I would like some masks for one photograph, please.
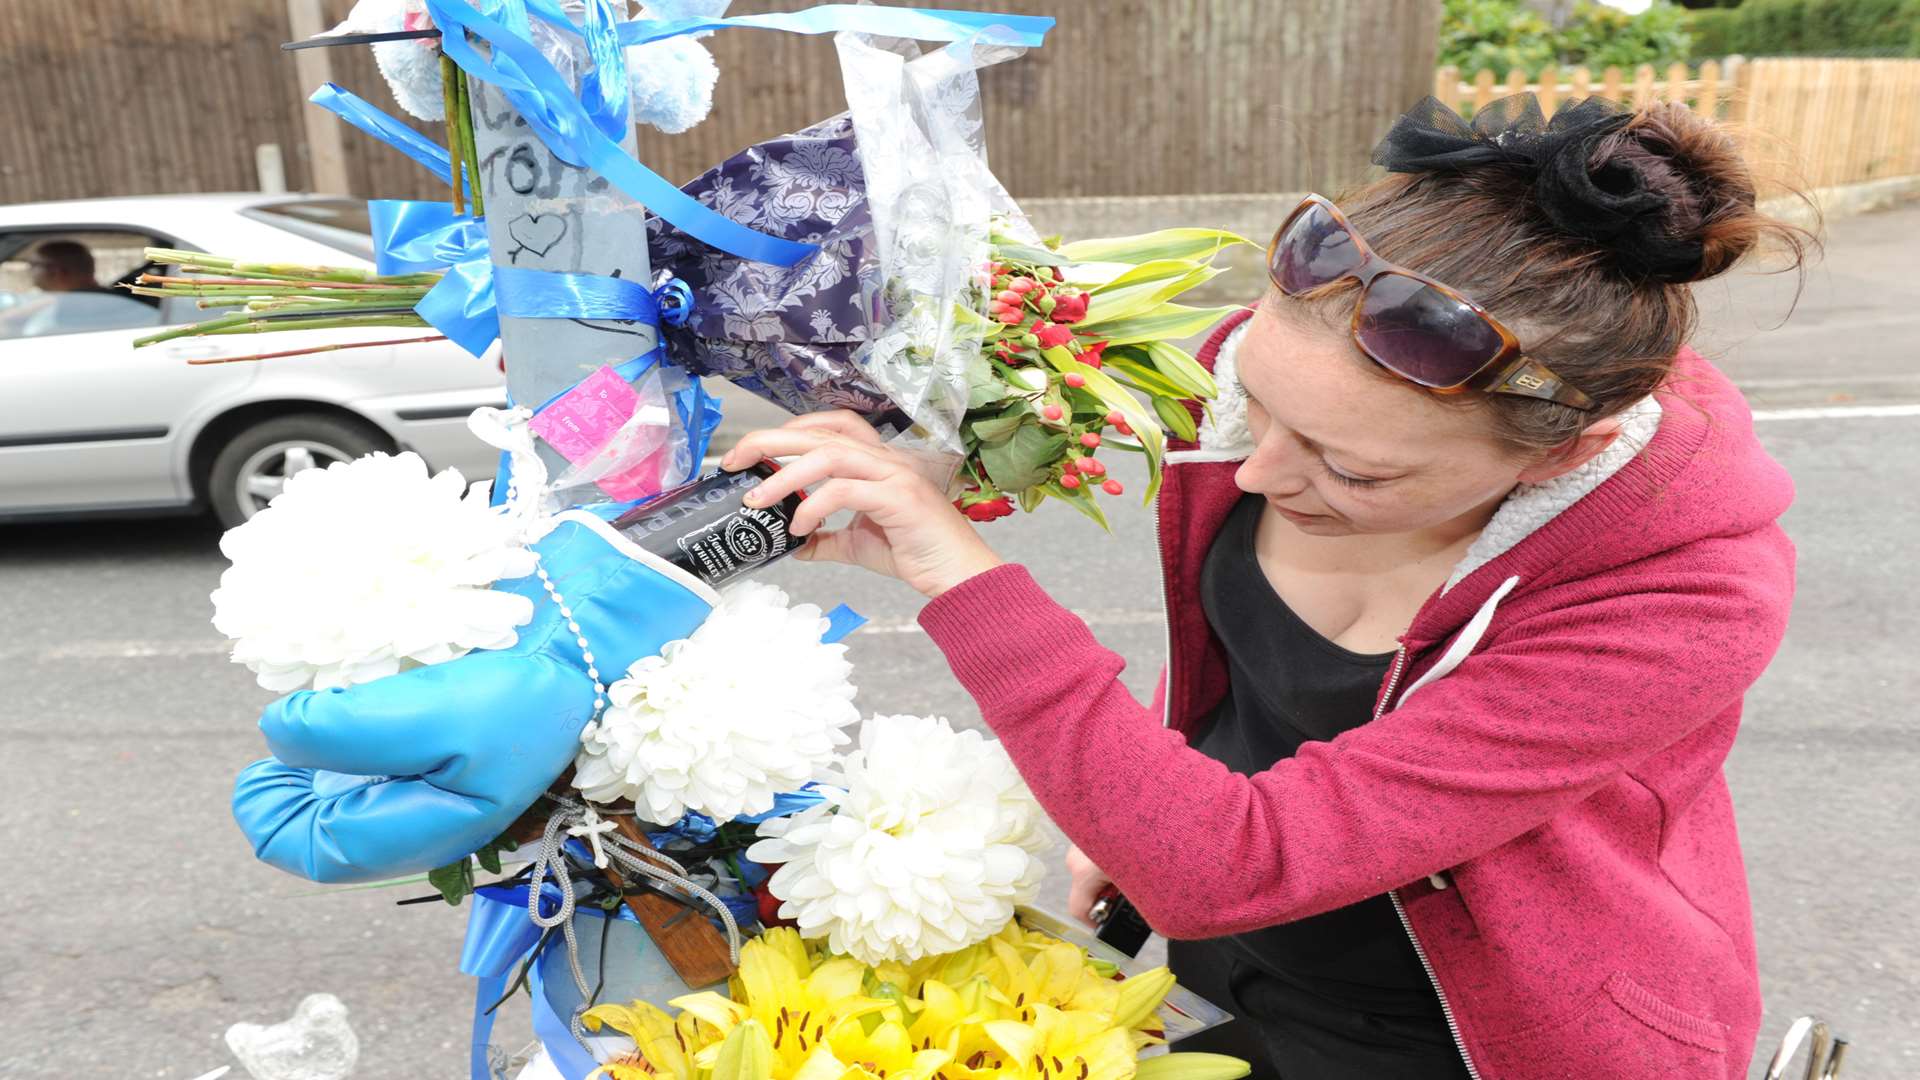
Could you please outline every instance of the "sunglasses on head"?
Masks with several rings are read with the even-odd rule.
[[[1593,400],[1523,353],[1515,335],[1485,310],[1442,283],[1377,257],[1332,201],[1310,194],[1277,230],[1267,252],[1270,277],[1281,293],[1292,297],[1351,277],[1361,285],[1350,325],[1355,345],[1374,362],[1401,378],[1442,394],[1473,390],[1547,400],[1582,410],[1593,409]]]

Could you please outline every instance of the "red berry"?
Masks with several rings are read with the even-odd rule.
[[[1075,388],[1079,388],[1084,387],[1086,381],[1083,375],[1076,373],[1068,373],[1064,378],[1066,385]]]
[[[1124,493],[1124,487],[1118,480],[1107,480],[1101,485],[1103,490],[1111,495],[1117,496]]]
[[[1052,277],[1055,282],[1059,282],[1064,281],[1064,274],[1058,266],[1052,268]]]
[[[1115,425],[1117,431],[1121,434],[1127,436],[1135,435],[1133,429],[1123,421]]]
[[[1063,411],[1060,406],[1049,404],[1044,407],[1043,413],[1046,418],[1051,421],[1057,421],[1061,419],[1063,415]]]
[[[1000,322],[1004,324],[1011,325],[1022,322],[1022,316],[1020,311],[1008,308],[996,313],[995,317]]]
[[[1126,424],[1124,418],[1119,411],[1115,410],[1109,412],[1106,416],[1105,420],[1108,425],[1118,427],[1122,427]]]
[[[1070,490],[1078,489],[1082,484],[1080,477],[1069,472],[1062,475],[1059,482],[1063,488]]]
[[[1094,476],[1102,476],[1106,474],[1107,470],[1104,464],[1096,459],[1088,457],[1081,464],[1081,471]]]
[[[1097,448],[1101,442],[1101,437],[1096,433],[1092,432],[1088,432],[1081,435],[1080,441],[1083,446],[1089,449]]]
[[[1009,289],[999,293],[995,298],[999,304],[1018,307],[1022,302],[1021,292]]]
[[[1070,458],[1063,463],[1063,471],[1069,474],[1075,473],[1080,469],[1078,464],[1074,459]]]

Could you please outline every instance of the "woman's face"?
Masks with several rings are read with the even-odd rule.
[[[1323,327],[1306,314],[1277,313],[1271,298],[1251,321],[1238,353],[1238,373],[1248,394],[1248,420],[1256,448],[1234,475],[1238,487],[1265,497],[1278,514],[1305,533],[1320,536],[1411,533],[1454,525],[1477,529],[1520,479],[1536,480],[1529,464],[1494,439],[1484,412],[1436,402],[1430,394],[1371,371],[1346,334]]]

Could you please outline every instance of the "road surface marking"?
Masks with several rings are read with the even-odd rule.
[[[1878,406],[1837,406],[1755,410],[1752,418],[1757,422],[1826,419],[1846,419],[1920,417],[1920,404]]]

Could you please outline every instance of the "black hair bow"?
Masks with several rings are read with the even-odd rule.
[[[1470,123],[1431,95],[1399,118],[1374,151],[1372,161],[1396,173],[1462,172],[1493,165],[1530,171],[1534,198],[1542,214],[1559,230],[1609,251],[1622,270],[1636,277],[1672,282],[1691,280],[1700,268],[1704,250],[1698,239],[1675,237],[1668,224],[1669,199],[1649,188],[1639,170],[1619,161],[1594,170],[1591,163],[1598,142],[1629,124],[1631,114],[1605,99],[1590,97],[1558,110],[1549,123],[1532,93],[1501,98],[1478,110]]]

